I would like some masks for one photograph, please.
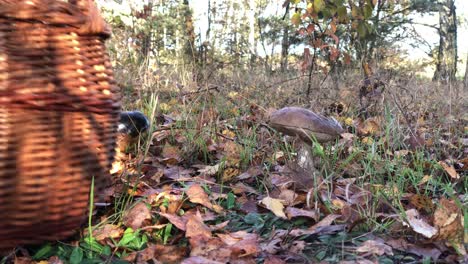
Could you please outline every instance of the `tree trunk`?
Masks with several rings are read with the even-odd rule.
[[[140,32],[140,37],[141,45],[140,50],[139,63],[143,62],[144,61],[149,57],[152,47],[151,43],[152,37],[152,23],[149,23],[150,27],[150,28]],[[149,1],[143,8],[143,10],[136,15],[139,16],[143,19],[151,21],[152,19],[153,1]]]
[[[437,81],[448,82],[455,81],[456,68],[457,64],[457,31],[455,3],[454,0],[443,0],[439,7],[439,22],[440,26],[439,31],[440,40],[439,41],[439,48],[435,73],[432,80]]]
[[[184,0],[183,3],[184,6],[183,13],[185,25],[185,31],[186,37],[184,45],[184,51],[185,59],[189,62],[193,62],[194,58],[194,53],[195,35],[193,23],[192,12],[189,5],[189,1],[188,0]]]
[[[466,63],[466,67],[464,77],[463,86],[465,89],[468,88],[468,52],[467,54]]]
[[[250,0],[249,3],[247,14],[248,14],[249,24],[249,35],[250,55],[250,64],[252,68],[255,64],[255,63],[257,56],[257,40],[255,36],[256,26],[256,18],[255,20],[256,14],[256,1],[254,0]]]
[[[289,37],[289,23],[284,23],[283,28],[283,32],[281,50],[281,72],[285,72],[287,71],[288,61],[289,48],[290,44]],[[286,12],[285,17],[289,18],[289,8]]]

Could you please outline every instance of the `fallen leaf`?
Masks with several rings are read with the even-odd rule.
[[[428,213],[432,212],[434,208],[434,205],[431,199],[427,196],[419,194],[415,194],[410,197],[410,202],[416,209],[425,211]]]
[[[220,238],[216,237],[209,238],[202,236],[194,236],[189,239],[191,249],[190,256],[193,257],[200,257],[204,259],[197,259],[196,261],[205,259],[206,261],[200,263],[219,263],[217,262],[209,262],[212,261],[218,261],[221,263],[229,263],[232,257],[232,250],[223,243]]]
[[[230,181],[239,175],[239,170],[235,168],[227,168],[223,171],[222,176],[222,182],[228,182]]]
[[[431,257],[433,261],[437,261],[440,255],[442,254],[441,251],[434,246],[426,247],[416,245],[408,243],[405,239],[399,238],[401,239],[395,239],[386,241],[386,244],[397,250],[414,254],[421,257]]]
[[[47,262],[49,264],[63,264],[63,261],[57,256],[53,256],[49,258]]]
[[[205,167],[199,169],[198,172],[203,175],[209,176],[213,176],[217,174],[221,166],[220,162],[219,164],[218,164],[211,166],[210,165],[204,166]]]
[[[340,217],[340,215],[335,214],[332,214],[328,215],[323,219],[319,222],[308,229],[310,231],[314,231],[319,228],[326,226],[330,226],[334,221]]]
[[[146,248],[140,251],[130,253],[130,254],[123,258],[123,259],[132,263],[145,263],[152,262],[152,260],[157,260],[162,263],[180,263],[184,258],[187,252],[187,249],[170,245],[165,245],[153,244],[149,243]]]
[[[249,233],[245,231],[238,231],[238,232],[226,234],[216,234],[225,244],[229,246],[235,256],[240,257],[249,256],[253,256],[260,252],[260,248],[258,244],[258,234]]]
[[[458,174],[453,166],[450,166],[450,165],[443,161],[439,161],[438,164],[442,166],[443,168],[452,179],[456,180],[460,179],[460,175]]]
[[[286,218],[286,216],[284,212],[284,206],[281,200],[269,197],[266,197],[261,200],[261,203],[265,205],[267,209],[268,209],[274,213],[277,216],[281,218]]]
[[[283,260],[278,257],[274,256],[270,256],[272,255],[269,256],[265,259],[264,264],[286,264],[286,261]]]
[[[227,227],[230,221],[228,220],[226,221],[216,225],[210,225],[211,232],[212,231],[222,230],[226,228],[226,225]]]
[[[306,217],[314,219],[316,221],[318,220],[319,214],[314,210],[308,210],[300,209],[292,207],[287,207],[286,210],[286,214],[289,220],[290,219],[297,217]]]
[[[187,220],[186,227],[186,237],[189,238],[199,236],[199,237],[210,238],[212,237],[210,228],[205,224],[204,223],[200,215],[190,215]]]
[[[101,242],[109,238],[114,239],[119,238],[123,235],[124,231],[120,226],[111,224],[106,224],[106,225],[98,227],[93,230],[93,236],[97,241]]]
[[[174,214],[166,213],[160,213],[158,214],[169,220],[170,224],[171,223],[179,229],[183,231],[187,230],[186,229],[186,220],[183,218]]]
[[[420,218],[419,212],[415,209],[410,209],[405,212],[407,217],[408,223],[413,230],[418,233],[426,237],[426,238],[430,238],[434,237],[437,233],[438,229],[430,225]]]
[[[189,199],[192,203],[200,204],[210,209],[213,209],[213,206],[210,201],[208,196],[204,190],[201,186],[197,184],[194,184],[189,187],[187,191],[187,195]]]
[[[180,154],[179,155],[179,150],[176,146],[172,146],[168,144],[167,144],[163,147],[161,155],[163,158],[162,163],[168,165],[175,165],[179,163],[182,160]]]
[[[136,204],[124,213],[123,222],[124,226],[130,227],[134,230],[136,230],[144,225],[145,221],[150,220],[151,218],[151,212],[146,203],[142,202],[137,202]]]
[[[181,263],[182,264],[223,264],[226,262],[220,262],[212,260],[209,259],[204,257],[198,256],[192,256],[188,258],[183,260]]]
[[[258,194],[258,191],[253,188],[252,187],[245,184],[241,182],[237,182],[234,186],[231,187],[234,194],[242,194],[247,193],[254,194]]]
[[[375,255],[381,256],[385,254],[391,256],[393,256],[392,248],[389,246],[380,241],[372,240],[368,240],[364,242],[356,249],[357,252],[364,253],[369,253]]]
[[[308,229],[295,229],[291,230],[289,234],[294,237],[306,235],[317,235],[332,234],[341,231],[345,230],[346,226],[347,225],[341,224],[340,225],[336,225],[320,226],[312,230]]]
[[[262,168],[259,166],[254,166],[252,167],[251,167],[246,171],[236,177],[236,179],[240,180],[244,180],[257,177],[263,173]]]
[[[456,205],[454,201],[449,200],[445,198],[441,198],[439,202],[434,214],[434,225],[439,229],[439,233],[436,239],[449,239],[452,243],[457,242],[460,244],[463,243],[463,236],[464,232],[463,221],[463,216],[460,208]]]

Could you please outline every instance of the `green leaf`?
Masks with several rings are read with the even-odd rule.
[[[38,260],[43,259],[49,257],[53,255],[53,247],[49,244],[47,244],[42,247],[34,254],[32,258],[35,260]]]
[[[323,0],[314,0],[314,12],[318,13],[319,12],[323,9]]]
[[[323,260],[325,258],[327,251],[325,250],[321,250],[323,251],[318,252],[315,257],[319,260]]]
[[[84,240],[85,243],[81,243],[81,246],[86,249],[96,252],[101,253],[103,249],[103,246],[96,241],[93,237],[85,237]]]
[[[364,18],[367,19],[371,17],[372,16],[373,8],[371,5],[365,5],[364,8],[363,13],[364,11]]]
[[[111,246],[106,245],[103,249],[101,253],[102,254],[106,256],[110,256],[112,252],[111,248],[109,247]]]
[[[84,254],[82,249],[79,247],[75,247],[72,252],[70,256],[70,263],[73,264],[78,264],[82,263],[83,257]]]
[[[132,228],[127,228],[125,231],[123,236],[121,240],[119,241],[118,246],[126,246],[130,244],[131,242],[137,238],[138,233],[134,232]]]
[[[302,22],[301,16],[300,13],[294,13],[291,19],[292,24],[296,26],[300,25]]]
[[[235,198],[236,198],[234,194],[230,192],[229,192],[227,196],[227,209],[233,209],[235,206]]]
[[[367,28],[365,23],[362,22],[358,24],[357,31],[360,37],[363,38],[366,36],[367,32]]]
[[[164,230],[163,239],[163,244],[166,244],[167,242],[170,237],[172,228],[172,224],[170,223],[168,223],[165,228]]]
[[[337,10],[338,18],[343,21],[344,20],[347,18],[347,8],[344,6],[339,6]]]

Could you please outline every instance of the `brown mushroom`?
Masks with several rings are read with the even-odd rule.
[[[314,170],[313,162],[313,158],[310,147],[314,141],[313,138],[315,138],[317,142],[322,143],[332,141],[338,138],[344,131],[339,122],[332,118],[329,118],[315,113],[307,109],[296,107],[286,107],[271,113],[269,120],[269,125],[276,130],[290,136],[297,137],[308,146],[301,144],[298,155],[298,165],[302,168],[308,170]]]

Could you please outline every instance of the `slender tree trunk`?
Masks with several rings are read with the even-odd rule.
[[[466,63],[466,67],[464,77],[463,85],[466,90],[468,87],[468,52],[467,54]]]
[[[149,54],[152,48],[151,42],[152,36],[152,29],[151,25],[149,30],[145,30],[140,32],[141,40],[140,54],[141,54],[139,61],[141,62],[148,58],[150,54]],[[143,19],[148,20],[152,20],[153,2],[154,1],[149,1],[147,5],[145,5],[142,11],[137,14],[137,16],[139,16]],[[150,25],[152,24],[151,22]]]
[[[255,19],[256,15],[256,1],[254,0],[249,0],[249,4],[247,14],[248,14],[249,24],[249,35],[250,55],[250,64],[252,68],[255,64],[255,63],[257,56],[257,43],[255,35],[256,27]]]
[[[457,61],[457,35],[456,12],[455,4],[454,0],[443,0],[439,7],[439,25],[440,23],[439,34],[440,38],[439,43],[439,47],[436,68],[433,78],[434,81],[450,82],[455,80]]]
[[[194,53],[195,35],[193,23],[192,12],[190,8],[189,1],[187,0],[183,0],[183,13],[185,25],[185,29],[186,39],[184,45],[184,51],[185,59],[188,61],[193,61],[194,57]]]
[[[281,51],[281,63],[280,68],[281,66],[281,72],[286,72],[287,70],[288,62],[289,48],[290,44],[289,35],[289,23],[284,23],[283,30],[282,42]],[[289,18],[289,8],[286,12],[285,17]]]

